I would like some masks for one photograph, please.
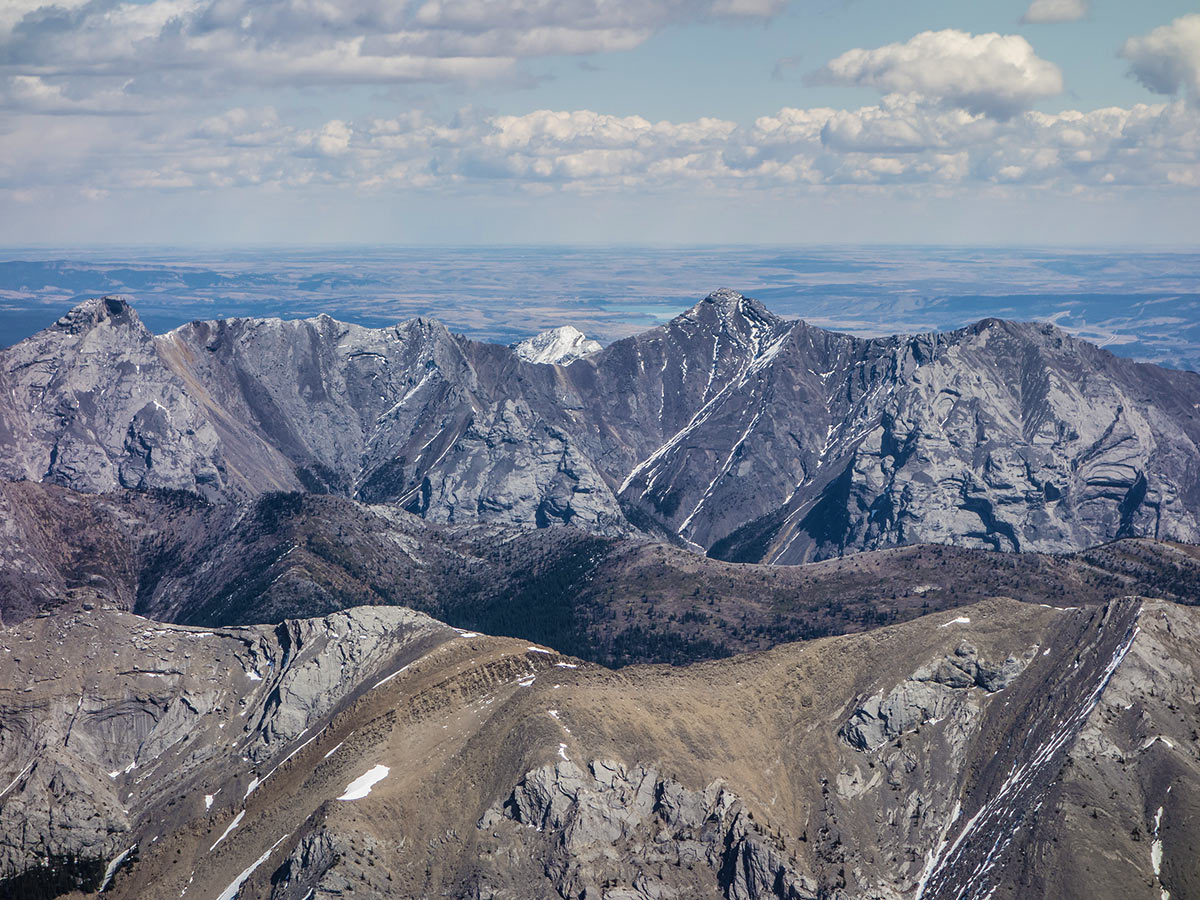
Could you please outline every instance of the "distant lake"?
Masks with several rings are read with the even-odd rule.
[[[169,250],[158,248],[71,250],[0,250],[0,346],[7,346],[46,326],[82,299],[116,292],[129,297],[148,328],[161,333],[191,320],[247,316],[309,317],[323,312],[342,320],[378,328],[419,315],[439,318],[453,330],[478,339],[508,343],[553,326],[569,323],[606,342],[668,320],[717,287],[731,287],[758,298],[779,315],[863,336],[953,329],[988,316],[1053,322],[1120,355],[1200,371],[1200,253],[944,248],[637,248],[557,247],[419,248],[325,248]]]

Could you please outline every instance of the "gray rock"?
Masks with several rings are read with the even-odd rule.
[[[968,689],[977,687],[990,694],[1006,688],[1028,665],[1035,652],[1035,647],[1020,660],[1011,654],[1001,663],[994,666],[980,660],[976,648],[968,642],[962,642],[953,654],[917,669],[910,677],[887,692],[872,695],[857,708],[838,733],[849,744],[859,750],[874,750],[928,723],[934,723],[960,713],[975,714],[967,695]]]
[[[329,319],[199,321],[154,338],[122,299],[87,301],[50,328],[0,353],[0,477],[55,482],[90,492],[123,486],[179,488],[220,500],[277,489],[339,493],[372,503],[394,503],[437,522],[486,521],[532,527],[569,524],[605,535],[645,530],[732,560],[792,563],[854,551],[927,541],[1010,550],[1066,551],[1129,535],[1200,541],[1200,375],[1125,361],[1049,326],[988,320],[947,334],[863,340],[780,319],[752,299],[721,289],[664,326],[615,343],[564,366],[528,362],[510,348],[470,341],[425,318],[374,331]]]
[[[505,816],[541,832],[548,843],[546,871],[562,897],[597,896],[625,900],[681,897],[679,883],[667,884],[653,874],[665,865],[687,868],[702,866],[706,875],[693,883],[708,896],[718,890],[732,900],[814,900],[818,889],[812,878],[795,871],[795,863],[753,821],[738,798],[716,783],[699,792],[642,765],[629,768],[618,762],[595,760],[585,772],[570,761],[559,761],[528,772],[502,806],[490,809],[478,824],[481,829],[493,829]],[[591,886],[608,884],[602,894]]]
[[[18,774],[0,798],[0,871],[8,878],[54,855],[106,861],[197,813],[205,795],[221,796],[221,806],[243,799],[310,735],[317,734],[350,698],[433,646],[456,635],[452,629],[407,609],[370,607],[335,614],[324,618],[214,631],[167,625],[104,609],[32,619],[0,633],[0,768]],[[188,798],[188,811],[175,808],[177,797]]]

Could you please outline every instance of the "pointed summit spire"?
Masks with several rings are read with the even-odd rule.
[[[714,320],[728,327],[740,319],[754,322],[760,325],[771,327],[784,322],[756,299],[748,297],[737,291],[722,287],[712,292],[683,315],[688,317],[706,319],[711,314]]]

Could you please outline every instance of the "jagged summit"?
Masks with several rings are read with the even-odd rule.
[[[728,288],[719,288],[709,294],[682,315],[681,318],[704,319],[711,315],[714,320],[727,326],[740,319],[754,321],[773,326],[785,321],[772,312],[758,300]]]
[[[77,334],[104,322],[135,327],[143,327],[128,298],[120,295],[109,295],[101,297],[88,299],[78,304],[62,316],[48,329],[73,334]]]
[[[534,336],[510,345],[519,358],[531,363],[564,365],[601,350],[603,346],[597,341],[589,339],[580,331],[573,326],[565,325],[542,332]]]
[[[733,289],[721,287],[713,291],[671,322],[695,322],[736,332],[771,330],[775,332],[798,325],[814,332],[845,337],[850,336],[799,320],[788,320],[779,316],[758,300]],[[379,333],[426,334],[435,333],[449,337],[451,332],[439,318],[421,315],[382,328],[356,325],[323,313],[300,319],[288,319],[277,317],[238,317],[191,321],[171,330],[167,335],[202,326],[209,331],[223,332],[229,329],[270,328],[305,325],[325,331],[366,335]],[[124,295],[106,295],[81,301],[47,328],[25,340],[34,340],[39,333],[54,332],[76,334],[102,324],[133,327],[139,330],[146,330],[130,298]],[[507,346],[526,362],[565,364],[603,350],[603,345],[570,325],[562,325]],[[1030,338],[1040,334],[1062,340],[1079,341],[1056,324],[1045,322],[1028,322],[991,317],[985,318],[953,330],[922,335],[893,335],[893,340],[932,336],[951,343],[997,330],[1019,337]]]

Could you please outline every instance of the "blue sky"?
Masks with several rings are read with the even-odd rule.
[[[1195,246],[1200,232],[1200,13],[1195,3],[1058,0],[977,3],[805,0],[340,0],[58,0],[11,0],[0,9],[0,238],[4,245],[300,243],[926,243]]]

